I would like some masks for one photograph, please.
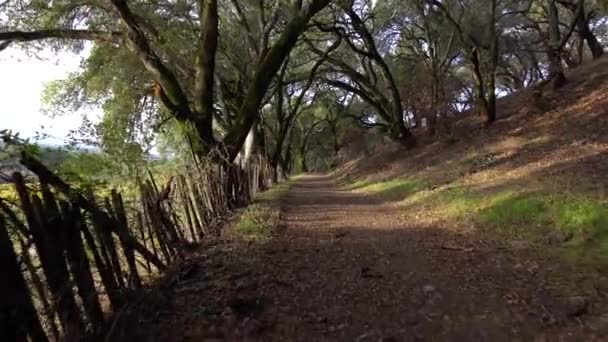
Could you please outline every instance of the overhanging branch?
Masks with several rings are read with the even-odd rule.
[[[121,32],[111,32],[103,31],[83,30],[61,29],[51,29],[49,30],[27,31],[16,31],[0,32],[0,51],[4,50],[13,42],[28,42],[41,40],[54,39],[81,40],[100,41],[111,42],[119,44],[123,43],[123,36]]]
[[[127,29],[125,43],[126,47],[138,57],[146,69],[151,73],[153,77],[160,85],[165,94],[177,110],[174,114],[177,119],[186,120],[192,120],[192,115],[188,103],[188,99],[185,92],[180,85],[176,77],[153,50],[150,45],[145,35],[137,18],[128,6],[126,0],[111,0],[111,3],[118,14],[121,20]]]

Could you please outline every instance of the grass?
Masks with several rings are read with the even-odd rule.
[[[254,199],[254,203],[243,210],[237,217],[234,227],[234,232],[240,237],[250,241],[257,241],[269,239],[272,233],[278,224],[280,219],[280,211],[277,202],[289,189],[300,176],[295,176],[282,183],[277,184],[268,190],[257,194]]]
[[[588,200],[579,200],[574,202],[562,203],[558,206],[560,210],[555,212],[555,223],[560,230],[569,234],[573,238],[566,245],[566,256],[572,259],[579,260],[591,264],[598,264],[604,266],[608,265],[608,205]]]
[[[346,186],[346,190],[355,190],[366,193],[380,196],[388,200],[401,200],[425,188],[425,184],[421,181],[413,178],[397,178],[397,179],[378,181],[364,180],[360,180]]]
[[[608,203],[596,199],[583,197],[569,193],[546,193],[519,191],[498,191],[490,193],[479,193],[462,186],[453,187],[421,192],[409,200],[410,205],[407,210],[416,211],[415,207],[423,207],[434,215],[449,221],[464,221],[479,231],[499,239],[526,241],[534,245],[543,244],[543,249],[581,262],[600,263],[608,266]]]
[[[299,176],[293,176],[288,180],[278,184],[275,184],[272,188],[260,193],[256,194],[255,199],[254,197],[254,202],[260,202],[275,201],[282,197],[289,189],[295,181],[299,180]]]
[[[412,214],[423,211],[430,213],[429,217],[438,218],[475,228],[478,231],[495,238],[510,241],[525,241],[532,245],[542,244],[545,250],[584,262],[598,262],[608,265],[608,203],[571,193],[532,192],[520,189],[504,191],[483,192],[474,190],[464,185],[451,185],[429,190],[425,183],[415,178],[399,178],[390,180],[374,181],[367,179],[354,182],[344,188],[381,196],[389,200],[405,200],[406,210]]]
[[[356,190],[364,188],[373,184],[375,183],[369,180],[359,180],[345,186],[345,189],[350,190]]]
[[[245,209],[238,217],[234,229],[236,234],[248,240],[263,240],[267,239],[271,236],[272,232],[279,222],[279,210],[277,207],[264,205],[258,203],[254,203]]]
[[[544,200],[538,198],[530,197],[526,195],[516,195],[512,193],[501,193],[490,197],[488,201],[489,205],[480,212],[478,218],[481,223],[504,229],[509,229],[513,227],[519,227],[531,225],[544,221],[546,215],[547,205]]]
[[[586,200],[580,200],[575,202],[563,203],[560,205],[560,209],[556,214],[556,221],[560,229],[576,233],[594,232],[595,234],[608,237],[608,207],[597,202]]]

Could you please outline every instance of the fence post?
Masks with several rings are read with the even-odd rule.
[[[140,184],[141,192],[141,200],[142,204],[143,214],[149,226],[153,231],[161,253],[166,262],[172,261],[172,255],[167,242],[166,232],[164,232],[158,218],[154,213],[153,207],[152,209],[149,204],[150,198],[150,194],[145,183]],[[149,235],[153,238],[153,233]]]
[[[42,309],[42,315],[44,315],[45,323],[48,324],[48,329],[52,339],[59,340],[59,330],[55,321],[55,313],[52,309],[46,292],[46,288],[41,279],[38,275],[30,256],[28,249],[29,247],[21,236],[17,233],[18,240],[21,247],[21,258],[30,275],[30,279],[32,283],[32,286],[35,290],[41,303]]]
[[[30,256],[28,250],[31,246],[30,242],[26,243],[24,238],[29,238],[31,234],[26,226],[6,204],[0,201],[0,208],[2,212],[8,219],[12,223],[14,228],[18,231],[16,234],[21,250],[20,256],[31,277],[32,286],[38,295],[41,302],[45,323],[48,324],[51,337],[55,340],[59,340],[59,331],[55,322],[55,312],[51,308],[46,291],[46,289],[37,273]]]
[[[129,237],[130,233],[128,229],[128,223],[121,195],[117,193],[114,188],[111,193],[112,203],[117,221],[116,229],[118,233],[119,238],[130,272],[130,284],[133,288],[137,288],[141,287],[141,280],[138,273],[134,254],[134,250]]]
[[[141,213],[138,210],[136,213],[136,226],[138,231],[139,231],[143,247],[147,249],[148,247],[146,235],[145,231],[146,231]],[[151,266],[150,261],[146,259],[145,262],[145,268],[148,275],[151,274]],[[158,256],[154,247],[152,242],[152,251],[155,256]]]
[[[64,335],[69,338],[77,336],[80,332],[81,323],[71,287],[68,270],[58,245],[60,241],[56,241],[54,233],[61,229],[56,227],[57,219],[49,220],[44,211],[42,202],[38,196],[34,195],[31,202],[30,201],[28,192],[22,175],[16,172],[13,176],[14,185],[20,199],[22,208],[32,235],[49,288],[54,302],[57,306]]]
[[[120,224],[116,218],[111,205],[109,198],[104,198],[104,202],[107,213],[106,217],[100,217],[103,213],[99,211],[99,222],[98,227],[105,244],[108,249],[109,256],[112,263],[112,267],[116,276],[119,287],[123,288],[126,287],[124,279],[123,280],[124,275],[118,254],[118,249],[112,234],[112,230]]]
[[[93,327],[97,330],[103,327],[104,320],[102,311],[89,263],[87,259],[82,240],[80,231],[80,227],[83,223],[78,208],[70,207],[68,203],[62,201],[60,205],[64,220],[64,239],[66,247],[66,254],[74,280],[78,288],[78,294],[82,300],[85,311]]]
[[[122,301],[119,296],[118,291],[118,286],[112,272],[109,268],[111,265],[105,262],[100,254],[100,250],[103,251],[103,246],[98,246],[95,241],[94,237],[86,223],[84,220],[80,228],[85,240],[86,244],[93,255],[94,261],[102,281],[102,283],[106,290],[111,306],[115,311],[122,306]]]
[[[188,217],[191,217],[192,222],[196,232],[198,233],[198,240],[202,240],[204,236],[204,232],[202,226],[196,213],[196,208],[193,203],[187,186],[186,175],[178,178],[181,184],[180,188],[181,187],[184,204],[188,211],[189,212]]]
[[[210,230],[210,218],[209,220],[210,211],[205,210],[206,206],[205,201],[201,192],[198,185],[201,179],[199,173],[198,178],[191,176],[189,185],[190,193],[193,198],[193,209],[196,218],[198,215],[202,236],[209,234]],[[188,186],[185,187],[188,188]]]
[[[33,341],[46,341],[48,339],[42,327],[30,297],[29,292],[17,260],[6,225],[2,217],[0,217],[0,272],[5,280],[0,281],[0,341],[27,341],[27,334]]]
[[[57,308],[60,319],[63,329],[63,333],[66,340],[78,339],[83,331],[83,325],[81,320],[81,316],[74,297],[73,286],[63,252],[64,247],[59,234],[60,234],[63,224],[58,213],[54,212],[53,206],[47,211],[39,197],[33,194],[32,199],[33,214],[39,224],[31,227],[37,250],[44,250],[44,253],[39,253],[40,259],[47,281],[50,290]]]
[[[182,205],[184,211],[184,215],[186,219],[186,224],[190,234],[191,242],[195,242],[199,239],[195,233],[195,229],[190,210],[186,191],[182,184],[182,177],[178,177],[176,181],[176,190],[179,189],[179,191],[176,191],[176,197],[181,197],[180,201],[181,207]]]
[[[91,227],[95,237],[96,238],[91,240],[87,239],[87,243],[90,244],[96,240],[98,244],[99,252],[108,275],[112,278],[111,283],[112,289],[118,289],[122,283],[120,278],[123,276],[120,273],[116,275],[116,268],[113,264],[118,261],[112,256],[113,248],[113,243],[109,227],[106,226],[101,211],[97,205],[93,194],[91,191],[87,196],[89,200],[91,208],[90,213]]]

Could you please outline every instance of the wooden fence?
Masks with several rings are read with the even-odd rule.
[[[109,316],[124,306],[131,293],[141,287],[144,279],[159,273],[183,257],[184,244],[198,242],[207,236],[219,233],[219,220],[226,217],[234,208],[248,204],[257,192],[269,187],[272,177],[271,170],[262,159],[254,160],[246,167],[219,165],[198,166],[186,173],[172,177],[163,188],[159,188],[152,176],[139,184],[139,197],[127,202],[116,190],[102,200],[89,193],[80,193],[35,160],[23,155],[22,163],[39,178],[34,182],[26,182],[21,174],[15,173],[12,180],[18,197],[17,203],[0,200],[0,341],[42,341],[51,340],[74,341],[90,336],[99,336],[107,327]]]

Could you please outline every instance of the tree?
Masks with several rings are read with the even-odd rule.
[[[290,1],[289,11],[282,11],[286,25],[272,36],[270,31],[264,35],[268,44],[259,51],[259,62],[247,86],[247,90],[240,105],[233,125],[220,141],[215,137],[213,127],[215,92],[216,53],[220,31],[217,0],[205,0],[181,2],[162,1],[150,4],[145,2],[133,2],[129,4],[124,0],[112,0],[108,2],[82,2],[66,0],[48,4],[33,2],[24,7],[17,1],[10,1],[4,5],[10,18],[0,36],[3,48],[14,42],[31,42],[51,39],[65,41],[90,41],[110,49],[126,49],[138,60],[147,73],[147,77],[156,84],[155,94],[171,117],[193,128],[196,137],[197,154],[204,155],[219,145],[226,150],[228,160],[235,160],[250,130],[258,119],[259,109],[274,76],[306,27],[310,19],[329,4],[330,0]],[[179,33],[195,43],[193,48],[187,46],[184,59],[183,50],[187,45],[178,45],[164,39],[175,37],[169,24],[162,21],[167,17],[179,23]],[[166,29],[170,34],[166,37],[162,36]]]
[[[309,72],[308,78],[298,87],[299,82],[295,82],[286,84],[286,71],[289,65],[289,59],[285,62],[277,79],[276,92],[276,117],[277,125],[275,143],[275,149],[270,158],[270,162],[275,171],[275,178],[277,177],[279,165],[283,159],[283,148],[287,139],[294,122],[301,113],[306,109],[302,107],[307,96],[310,97],[309,90],[312,90],[313,95],[308,102],[313,104],[319,89],[311,89],[315,80],[316,74],[318,70],[327,59],[332,52],[340,46],[341,39],[336,39],[327,49],[313,64]],[[311,63],[304,63],[304,69]],[[287,98],[283,95],[287,92]],[[310,61],[315,61],[311,57]],[[292,67],[292,70],[298,68]],[[297,91],[297,96],[294,95]]]
[[[327,59],[334,67],[326,72],[327,76],[323,78],[324,82],[331,86],[336,87],[355,94],[374,107],[383,125],[391,138],[410,148],[416,145],[416,139],[405,124],[401,96],[392,71],[386,60],[389,54],[381,52],[376,41],[375,33],[380,40],[384,32],[370,24],[374,15],[374,10],[370,1],[343,1],[331,20],[325,22],[317,21],[316,26],[320,31],[341,38],[346,43],[347,49],[341,50],[341,56],[334,56]],[[308,44],[312,51],[318,55],[323,54],[311,40]]]
[[[397,82],[404,93],[412,94],[404,103],[411,115],[416,127],[420,127],[424,117],[430,135],[437,133],[437,120],[447,115],[449,98],[447,83],[448,78],[454,77],[451,70],[460,54],[456,33],[441,13],[427,4],[426,0],[412,0],[409,4],[405,3],[400,10],[393,14],[394,20],[392,33],[400,37],[398,43],[399,53],[397,57],[399,63],[394,67],[401,71],[396,74],[407,76],[398,78]],[[397,4],[386,4],[392,6]]]
[[[578,3],[573,0],[559,0],[558,3],[570,10],[573,16],[576,16],[576,25],[581,41],[586,41],[593,58],[594,59],[600,58],[604,53],[603,48],[590,26],[590,22],[597,14],[596,8],[586,12],[585,0],[579,0]]]
[[[497,0],[474,2],[473,6],[461,6],[456,2],[447,2],[447,5],[437,0],[429,0],[430,4],[439,9],[452,24],[465,50],[464,54],[470,63],[470,67],[475,82],[476,92],[476,104],[478,112],[484,126],[488,125],[496,120],[496,75],[499,53],[499,33],[497,13],[502,13],[497,8]],[[487,21],[478,20],[474,21],[472,18],[487,18]],[[461,7],[456,9],[450,8],[450,4]]]
[[[223,1],[211,0],[155,1],[95,0],[91,1],[63,0],[50,2],[9,0],[0,3],[4,14],[0,19],[0,50],[19,43],[26,48],[45,46],[89,52],[81,70],[69,76],[65,82],[53,82],[44,94],[50,115],[102,107],[105,115],[100,123],[86,123],[78,134],[118,162],[143,161],[153,146],[174,156],[198,159],[214,151],[217,160],[244,163],[252,153],[265,153],[275,170],[290,168],[302,154],[302,145],[313,154],[335,158],[340,148],[340,126],[349,121],[367,129],[372,128],[411,149],[422,127],[432,134],[449,129],[449,120],[474,107],[485,127],[496,120],[496,96],[552,81],[556,87],[565,82],[564,62],[571,68],[583,60],[585,43],[594,59],[604,53],[600,43],[607,24],[600,2],[593,0],[293,0]],[[306,132],[316,122],[326,135]],[[326,150],[316,140],[330,145]]]

